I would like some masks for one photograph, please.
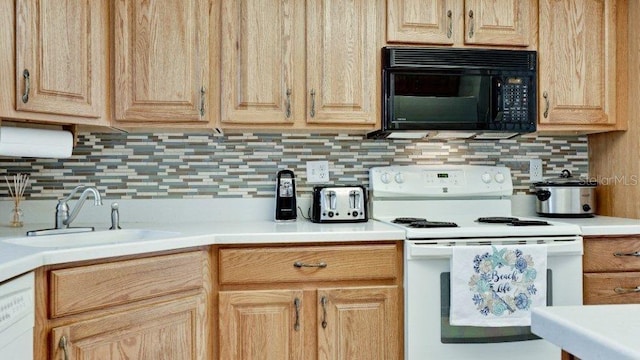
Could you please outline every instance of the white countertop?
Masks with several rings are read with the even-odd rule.
[[[640,305],[635,304],[627,305],[598,305],[576,306],[556,306],[532,309],[531,328],[533,333],[560,347],[564,350],[584,360],[609,359],[623,360],[628,359],[640,359]]]
[[[640,234],[640,219],[634,219],[600,216],[597,215],[591,218],[552,218],[554,219],[540,217],[540,219],[544,219],[569,223],[580,226],[583,236],[623,235],[631,235]]]
[[[16,229],[0,226],[0,282],[44,265],[111,257],[215,244],[252,244],[330,242],[371,241],[400,240],[404,239],[404,230],[372,220],[362,223],[316,224],[302,218],[297,221],[289,223],[278,223],[266,220],[211,222],[173,223],[121,223],[123,229],[142,229],[161,230],[179,232],[175,236],[163,239],[120,242],[116,244],[108,244],[88,245],[80,247],[29,247],[7,243],[3,240],[24,236],[25,231],[50,227],[50,224],[35,224],[27,228]],[[84,224],[73,224],[80,227]]]
[[[535,211],[535,196],[529,195],[516,195],[512,197],[512,212],[515,216],[519,216],[549,221],[563,222],[578,225],[581,229],[583,236],[625,235],[633,235],[640,234],[640,219],[633,219],[603,216],[598,215],[588,218],[563,218],[557,217],[551,218],[538,216]]]
[[[175,231],[181,233],[175,237],[157,240],[134,241],[81,247],[67,247],[57,248],[29,247],[6,243],[3,239],[25,236],[26,231],[52,227],[56,201],[34,200],[25,201],[23,205],[26,222],[24,227],[16,229],[0,224],[0,282],[45,265],[159,251],[214,244],[249,244],[365,241],[404,240],[404,230],[372,220],[365,223],[327,224],[315,224],[300,216],[294,223],[277,223],[273,221],[274,199],[255,199],[204,199],[118,200],[123,228]],[[640,234],[640,220],[613,218],[597,216],[589,219],[561,219],[561,221],[579,225],[585,235],[611,235]],[[98,230],[106,230],[110,224],[110,200],[104,199],[105,206],[96,207],[86,203],[72,226],[94,226]],[[0,201],[0,213],[8,214],[12,205],[11,201]],[[310,198],[298,198],[301,209],[308,209]]]

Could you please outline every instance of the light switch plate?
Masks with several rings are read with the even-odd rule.
[[[306,163],[307,177],[307,183],[327,183],[329,180],[329,166],[328,161],[309,161]]]

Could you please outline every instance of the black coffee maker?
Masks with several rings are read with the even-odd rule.
[[[297,213],[296,195],[294,173],[290,170],[282,170],[277,173],[276,186],[276,208],[275,221],[296,221]]]

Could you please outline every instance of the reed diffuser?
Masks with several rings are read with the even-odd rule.
[[[23,213],[21,208],[20,210],[20,204],[24,197],[24,191],[28,186],[29,180],[29,176],[26,174],[18,174],[13,176],[13,181],[11,182],[6,176],[4,177],[8,187],[10,195],[14,203],[14,207],[12,211],[9,225],[12,227],[23,227]]]

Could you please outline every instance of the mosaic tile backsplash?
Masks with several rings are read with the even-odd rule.
[[[274,197],[276,171],[287,168],[295,172],[298,195],[310,194],[314,184],[306,184],[306,161],[329,160],[330,184],[368,184],[368,169],[375,166],[425,164],[467,164],[507,166],[511,167],[516,195],[532,193],[532,184],[528,181],[529,158],[542,158],[545,177],[556,177],[565,167],[578,176],[588,176],[588,153],[586,137],[553,137],[531,136],[495,141],[450,140],[446,141],[402,140],[363,140],[363,135],[343,134],[272,134],[250,133],[234,135],[222,135],[207,133],[155,134],[81,133],[71,159],[0,158],[0,175],[28,173],[33,181],[26,192],[26,199],[56,199],[67,195],[72,188],[80,184],[94,185],[109,199],[192,198],[213,198],[217,197],[238,198]],[[0,197],[8,197],[6,186],[0,186]]]

